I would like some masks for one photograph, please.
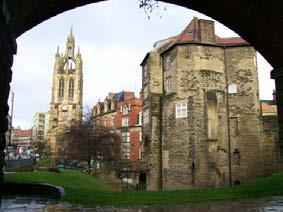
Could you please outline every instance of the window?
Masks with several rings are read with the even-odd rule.
[[[59,85],[58,96],[59,98],[63,98],[64,94],[64,80],[62,77],[59,81]]]
[[[142,125],[142,112],[139,112],[138,117],[138,123],[137,121],[138,125]]]
[[[140,130],[139,135],[139,140],[142,141],[142,132]]]
[[[128,117],[123,117],[122,120],[122,126],[128,126],[129,125],[128,121]]]
[[[168,93],[172,92],[172,80],[171,75],[170,77],[166,77],[165,82],[165,92]]]
[[[171,60],[169,56],[166,56],[164,60],[164,68],[166,71],[171,69]]]
[[[121,135],[121,142],[124,143],[129,143],[130,141],[130,133],[128,132],[122,132]]]
[[[114,126],[114,116],[112,116],[111,119],[111,125]]]
[[[73,98],[74,94],[74,80],[71,78],[69,81],[69,98]]]
[[[122,159],[130,159],[130,143],[122,143]]]
[[[176,103],[175,107],[176,111],[176,118],[183,118],[187,117],[187,103]]]
[[[123,115],[129,114],[128,113],[128,109],[127,105],[124,105],[122,111]]]
[[[139,154],[138,159],[140,160],[142,157],[142,152],[140,147],[139,150]]]
[[[233,153],[233,161],[234,165],[240,165],[240,151],[239,153],[238,149],[235,149]]]

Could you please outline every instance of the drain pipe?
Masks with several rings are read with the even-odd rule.
[[[224,46],[224,52],[225,70],[226,90],[226,103],[227,115],[227,119],[228,137],[228,157],[229,175],[229,186],[232,186],[232,175],[231,158],[231,142],[230,125],[230,115],[229,98],[229,89],[227,71],[227,66],[226,53],[226,49]]]

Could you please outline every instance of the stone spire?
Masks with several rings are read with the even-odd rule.
[[[66,48],[66,52],[65,53],[66,57],[70,58],[74,58],[75,42],[74,36],[73,33],[73,28],[71,25],[71,28],[69,36],[67,38]]]
[[[57,51],[55,55],[56,59],[58,57],[60,57],[59,48],[59,46],[57,46]]]

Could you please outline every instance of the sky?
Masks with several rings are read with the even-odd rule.
[[[209,17],[189,9],[159,2],[159,7],[154,9],[149,18],[145,11],[139,8],[139,0],[111,0],[104,2],[96,3],[74,9],[58,15],[40,24],[23,34],[17,39],[18,49],[17,54],[14,59],[11,88],[14,94],[13,126],[19,126],[23,129],[31,128],[33,123],[33,117],[36,112],[48,112],[51,99],[52,76],[55,54],[59,45],[60,52],[65,52],[66,40],[72,25],[77,49],[79,45],[83,61],[84,88],[83,93],[84,107],[91,107],[96,104],[99,99],[103,101],[108,92],[118,92],[124,90],[135,91],[137,95],[141,88],[141,69],[140,64],[147,52],[153,49],[154,42],[180,33],[191,20],[195,16],[199,18],[212,19]],[[258,55],[258,68],[261,99],[272,99],[272,92],[274,88],[274,80],[269,79],[272,68],[259,53]],[[221,37],[238,36],[234,32],[215,21],[216,34]]]

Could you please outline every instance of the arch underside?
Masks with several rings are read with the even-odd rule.
[[[205,14],[217,20],[236,32],[251,44],[275,67],[281,67],[283,53],[281,46],[283,46],[283,32],[282,25],[283,15],[282,11],[283,7],[279,0],[268,1],[264,0],[251,1],[241,0],[236,1],[218,0],[211,1],[203,0],[163,0],[163,2],[169,3],[195,10]],[[92,3],[97,3],[106,0],[70,0],[66,1],[48,0],[41,1],[35,0],[9,0],[7,2],[10,13],[10,27],[16,37],[17,37],[38,24],[56,15],[69,10]]]

